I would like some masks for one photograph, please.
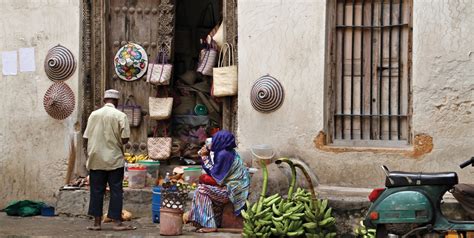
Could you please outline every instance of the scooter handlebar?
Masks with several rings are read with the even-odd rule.
[[[474,157],[471,157],[470,159],[466,161],[461,164],[460,163],[460,167],[461,169],[467,167],[469,165],[474,163]]]

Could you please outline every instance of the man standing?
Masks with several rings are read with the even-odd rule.
[[[105,91],[104,100],[105,105],[101,108],[91,113],[88,119],[87,126],[83,136],[87,147],[88,160],[87,161],[87,169],[89,170],[90,196],[89,210],[88,214],[94,217],[94,225],[87,228],[90,230],[101,230],[101,220],[103,213],[103,202],[107,184],[109,185],[110,191],[110,201],[107,216],[115,222],[114,230],[128,230],[136,228],[122,224],[121,216],[123,203],[123,186],[124,166],[123,145],[128,142],[130,135],[129,123],[126,114],[116,109],[120,95],[117,90],[110,89]]]

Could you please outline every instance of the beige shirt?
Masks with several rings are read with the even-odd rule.
[[[101,108],[91,113],[89,117],[86,129],[83,136],[84,138],[88,139],[87,154],[88,152],[87,169],[92,170],[113,170],[124,166],[122,138],[130,138],[130,129],[127,115],[116,109],[114,105],[110,103],[107,103]]]

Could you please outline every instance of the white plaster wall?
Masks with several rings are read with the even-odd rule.
[[[54,196],[64,181],[67,165],[70,141],[76,137],[74,125],[78,120],[78,79],[80,64],[72,77],[66,81],[76,95],[76,109],[72,115],[63,121],[59,121],[50,117],[43,108],[43,97],[46,91],[53,83],[45,74],[43,63],[48,50],[55,45],[60,44],[69,48],[79,63],[80,31],[80,1],[74,0],[1,0],[2,6],[0,10],[0,51],[10,51],[25,47],[34,47],[35,51],[36,72],[20,72],[15,76],[0,76],[0,207],[4,207],[10,200],[19,199],[37,199],[49,202],[55,202]]]
[[[326,22],[326,0],[303,0],[289,1],[267,0],[239,0],[238,5],[239,49],[239,87],[238,136],[240,150],[244,151],[256,144],[270,144],[283,156],[298,156],[305,160],[319,177],[322,183],[333,185],[369,187],[384,184],[384,177],[378,166],[385,164],[394,170],[423,171],[443,171],[450,170],[459,171],[457,164],[474,155],[474,36],[474,1],[414,0],[413,49],[413,134],[425,133],[433,137],[434,147],[432,152],[418,159],[408,158],[400,154],[391,154],[364,152],[331,153],[317,150],[314,146],[313,141],[318,132],[324,129],[324,77]],[[268,114],[259,113],[252,108],[249,97],[252,84],[257,78],[268,73],[281,81],[285,90],[285,102],[278,111]],[[460,173],[461,181],[468,181],[474,179],[471,169]]]

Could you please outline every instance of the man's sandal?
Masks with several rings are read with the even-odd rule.
[[[88,229],[86,230],[96,231],[100,231],[101,230],[101,226],[91,226],[86,228]]]
[[[135,230],[138,228],[130,225],[120,225],[118,226],[114,226],[113,229],[115,231],[122,231],[131,230]]]

